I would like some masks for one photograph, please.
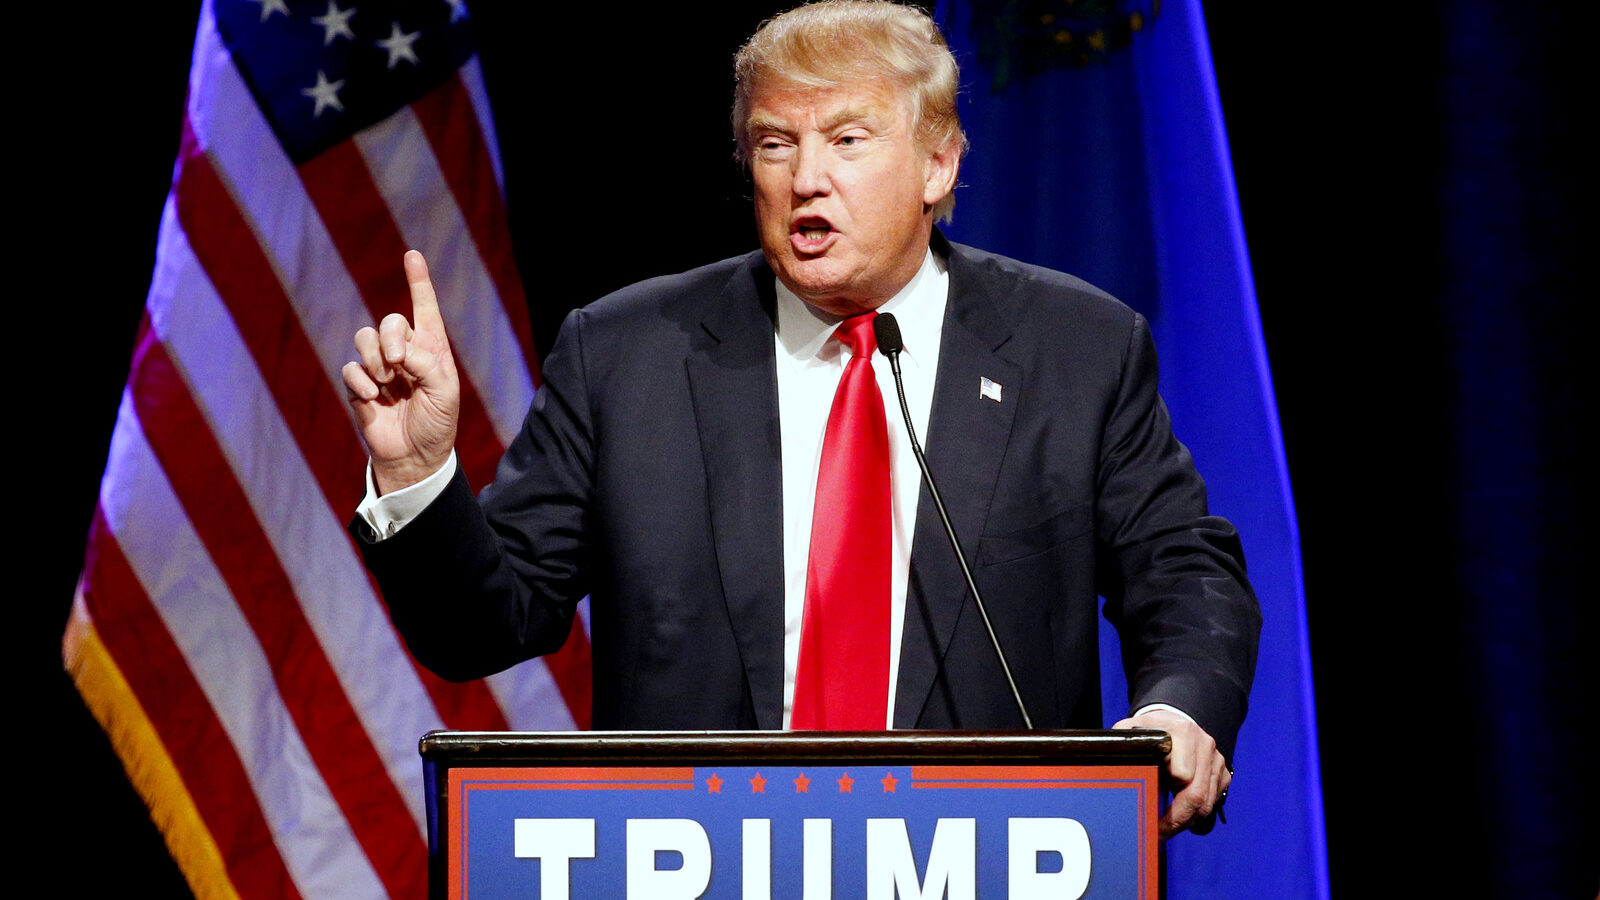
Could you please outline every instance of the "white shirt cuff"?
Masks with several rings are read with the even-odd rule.
[[[377,492],[370,462],[366,470],[366,493],[355,513],[369,525],[378,542],[391,537],[412,521],[444,491],[457,469],[457,459],[453,449],[445,463],[435,472],[416,484],[379,496]]]
[[[1198,724],[1190,715],[1180,709],[1164,703],[1157,703],[1153,704],[1149,704],[1140,708],[1133,713],[1134,717],[1148,712],[1161,710],[1173,713],[1194,724]]]

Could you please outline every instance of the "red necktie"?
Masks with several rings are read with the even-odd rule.
[[[877,313],[867,313],[844,320],[834,334],[853,352],[833,400],[822,450],[809,552],[805,600],[791,726],[796,729],[881,730],[886,726],[889,663],[891,532],[889,443],[883,400],[870,360],[877,348],[872,323]]]

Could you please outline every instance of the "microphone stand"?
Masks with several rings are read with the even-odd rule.
[[[1032,720],[1021,697],[1012,673],[953,527],[916,435],[905,393],[899,358],[903,342],[897,323],[892,314],[881,313],[874,318],[874,332],[878,347],[890,362],[900,406],[913,452],[968,587],[971,592],[985,629],[990,639],[1025,727],[1030,730],[1035,729]]]

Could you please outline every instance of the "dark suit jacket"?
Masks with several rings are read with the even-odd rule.
[[[773,275],[758,252],[679,275],[642,282],[571,314],[544,366],[545,383],[491,485],[476,501],[462,477],[402,532],[376,545],[357,534],[398,626],[418,660],[448,679],[480,677],[561,646],[573,624],[575,603],[592,594],[593,726],[600,729],[780,728],[782,707],[783,607],[780,449],[773,334]],[[949,260],[950,287],[926,452],[1031,714],[1040,727],[1101,727],[1096,630],[1097,592],[1121,633],[1134,706],[1164,701],[1188,712],[1230,753],[1253,675],[1259,619],[1234,528],[1207,513],[1203,486],[1157,395],[1153,345],[1143,318],[1079,279],[945,242],[936,234],[934,248]],[[980,729],[1020,727],[1020,719],[924,486],[916,523],[895,715],[896,727]],[[1004,386],[1001,403],[978,395],[982,376]]]

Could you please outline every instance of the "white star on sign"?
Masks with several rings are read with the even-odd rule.
[[[327,13],[321,16],[313,17],[312,21],[324,29],[324,46],[331,45],[337,37],[343,37],[354,40],[355,36],[349,24],[350,20],[357,10],[353,7],[342,11],[338,9],[334,0],[329,0]]]
[[[264,22],[269,18],[272,13],[277,12],[282,13],[286,18],[290,17],[290,12],[287,6],[287,0],[252,0],[252,2],[260,3],[262,7],[260,21]]]
[[[330,107],[339,112],[343,113],[344,109],[337,93],[345,84],[344,80],[329,82],[323,71],[319,70],[317,74],[317,84],[310,88],[302,89],[301,94],[315,100],[314,118],[320,116],[324,109]]]
[[[389,53],[387,67],[392,70],[402,59],[414,64],[420,64],[412,46],[420,36],[420,32],[408,33],[403,33],[397,21],[392,26],[391,35],[387,38],[375,42]]]

